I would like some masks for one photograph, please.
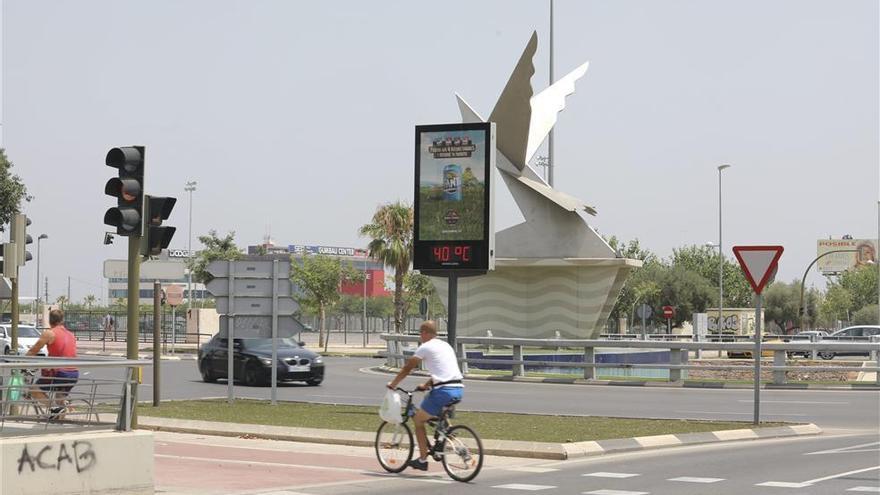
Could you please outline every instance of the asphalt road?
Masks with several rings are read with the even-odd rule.
[[[751,421],[753,414],[753,391],[749,389],[715,389],[577,385],[534,383],[491,382],[471,380],[466,382],[466,397],[460,408],[464,410],[650,418],[678,418]],[[812,422],[827,430],[856,432],[875,431],[880,423],[880,392],[860,390],[761,390],[761,421]],[[378,406],[390,375],[363,371],[382,362],[378,359],[328,357],[326,361],[327,371],[325,380],[321,386],[311,387],[298,383],[284,384],[278,387],[278,400],[367,405]],[[189,399],[227,396],[227,384],[222,381],[212,384],[202,382],[194,360],[162,361],[161,399]],[[234,386],[235,397],[266,399],[270,398],[270,387]],[[146,369],[144,386],[140,387],[140,400],[152,399],[152,370]],[[409,377],[404,385],[412,388],[420,381]],[[106,371],[93,369],[93,376],[102,376]]]

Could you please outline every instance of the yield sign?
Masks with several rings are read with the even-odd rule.
[[[777,267],[777,263],[784,249],[782,246],[734,246],[733,251],[746,277],[756,294],[761,294],[764,287]]]

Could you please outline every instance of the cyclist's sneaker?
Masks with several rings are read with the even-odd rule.
[[[50,412],[49,419],[55,420],[61,418],[68,413],[67,408],[63,406],[55,407],[50,408]]]
[[[422,461],[417,458],[412,460],[408,462],[408,467],[419,470],[424,471],[428,470],[428,461]]]

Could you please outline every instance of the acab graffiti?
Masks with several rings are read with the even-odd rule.
[[[44,446],[38,450],[29,451],[28,445],[24,445],[18,463],[18,474],[21,475],[28,466],[31,473],[41,470],[54,470],[59,471],[66,467],[74,468],[78,474],[91,469],[96,463],[97,459],[91,443],[87,441],[74,441],[69,446],[65,443],[57,444],[57,451],[54,444]]]

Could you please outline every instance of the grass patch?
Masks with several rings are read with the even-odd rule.
[[[471,426],[485,439],[551,442],[571,442],[655,435],[751,428],[750,422],[638,419],[472,412],[458,411],[452,423]],[[139,415],[146,416],[207,421],[374,432],[381,422],[378,416],[378,406],[333,405],[293,402],[280,402],[274,407],[268,401],[240,400],[229,406],[225,400],[177,401],[163,403],[157,408],[148,405],[139,407]],[[785,423],[762,423],[762,426],[778,426]]]

